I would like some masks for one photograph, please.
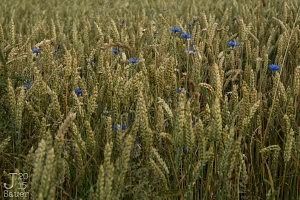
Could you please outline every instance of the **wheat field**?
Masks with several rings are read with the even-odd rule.
[[[0,9],[0,199],[65,200],[114,200],[121,199],[154,200],[159,199],[202,200],[300,200],[300,2],[296,0],[180,0],[142,0],[138,1],[78,0],[1,0]]]

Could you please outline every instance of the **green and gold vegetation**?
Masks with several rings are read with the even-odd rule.
[[[114,199],[185,199],[300,200],[300,13],[298,0],[277,1],[273,0],[143,0],[139,1],[55,0],[2,0],[0,6],[0,198],[3,198],[3,183],[11,183],[9,172],[25,172],[29,174],[26,190],[32,200],[99,199],[107,200]],[[174,26],[191,35],[191,39],[181,38],[181,33],[174,33]],[[274,70],[269,64],[273,64],[281,69]],[[229,41],[236,45],[229,46]]]

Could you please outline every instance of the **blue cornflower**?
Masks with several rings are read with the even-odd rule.
[[[181,33],[181,38],[187,40],[191,39],[192,36],[190,36],[192,35],[186,32],[182,32],[184,33]]]
[[[228,46],[229,47],[234,48],[240,45],[239,44],[236,40],[230,40],[230,42],[229,40],[227,44]]]
[[[76,87],[74,91],[77,96],[83,96],[83,90],[79,87],[77,87],[77,89]]]
[[[32,53],[36,55],[40,54],[41,52],[41,48],[37,47],[33,47],[32,49]]]
[[[128,61],[130,64],[138,64],[140,61],[140,59],[135,57],[131,57],[133,58],[129,58]]]
[[[273,72],[279,71],[281,67],[279,65],[275,64],[270,64],[269,67],[269,69]]]
[[[172,26],[174,27],[171,27],[170,31],[173,33],[181,33],[182,31],[181,27],[177,26]]]
[[[121,51],[122,50],[117,47],[113,47],[112,50],[112,54],[114,55],[118,55]]]
[[[23,86],[25,90],[29,90],[32,86],[32,82],[30,80],[26,80],[26,82],[25,80]]]

